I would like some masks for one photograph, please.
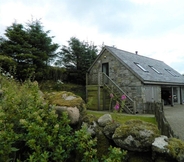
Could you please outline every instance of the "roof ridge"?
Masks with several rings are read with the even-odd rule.
[[[121,51],[134,55],[139,56],[137,57],[142,57],[154,60],[161,62],[165,62],[163,61],[146,56],[137,54],[136,54],[132,52],[126,51],[112,46],[109,46],[105,45],[105,47],[110,48],[111,48]]]

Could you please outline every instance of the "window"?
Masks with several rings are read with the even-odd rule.
[[[149,72],[138,63],[134,62],[134,64],[136,64],[142,71],[147,72]]]
[[[149,65],[150,68],[156,72],[156,73],[161,74],[161,72],[160,72],[155,68],[154,67]]]
[[[179,77],[179,76],[169,69],[164,69],[173,76],[175,77]]]

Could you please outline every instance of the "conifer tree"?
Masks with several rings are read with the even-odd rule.
[[[59,52],[60,60],[58,61],[62,62],[62,65],[66,67],[68,69],[69,73],[68,74],[70,78],[70,72],[74,73],[75,70],[75,75],[73,76],[71,81],[76,82],[76,81],[81,84],[85,84],[85,78],[86,72],[95,59],[96,59],[98,50],[97,51],[97,46],[91,43],[91,44],[87,42],[82,42],[78,39],[75,37],[71,37],[69,41],[68,42],[68,46],[63,46],[60,53]]]
[[[9,27],[5,30],[5,38],[0,38],[4,41],[1,41],[0,46],[1,50],[1,54],[10,57],[17,63],[16,70],[16,77],[20,80],[24,80],[34,76],[37,80],[43,79],[44,76],[47,71],[47,66],[52,59],[57,56],[56,50],[58,49],[59,45],[51,42],[53,37],[48,36],[48,35],[50,31],[44,31],[40,21],[38,20],[33,20],[29,22],[28,22],[26,26],[21,25],[23,24],[14,23]]]

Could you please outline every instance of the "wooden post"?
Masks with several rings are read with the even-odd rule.
[[[98,110],[100,110],[100,72],[98,72]]]
[[[183,104],[183,89],[184,88],[180,87],[180,104]]]
[[[135,115],[136,113],[136,103],[137,102],[133,101],[133,109]]]
[[[173,95],[173,87],[171,87],[171,106],[174,106]]]
[[[89,83],[88,82],[88,73],[86,73],[86,103],[88,100],[88,92],[87,87]]]

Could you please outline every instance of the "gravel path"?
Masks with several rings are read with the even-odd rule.
[[[184,105],[174,105],[174,107],[169,106],[165,107],[164,106],[164,110],[165,116],[171,127],[175,134],[176,135],[182,140],[184,140]]]

